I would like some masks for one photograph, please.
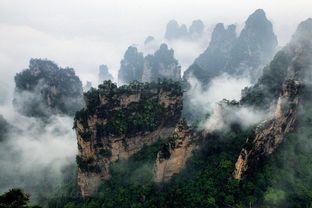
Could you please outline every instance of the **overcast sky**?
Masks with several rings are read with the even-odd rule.
[[[121,58],[129,45],[136,44],[140,45],[148,35],[152,35],[160,40],[163,36],[166,24],[169,20],[174,19],[189,26],[193,19],[202,19],[209,30],[217,22],[232,23],[242,26],[247,17],[257,8],[261,8],[265,10],[268,18],[273,22],[274,29],[282,46],[286,43],[300,21],[312,16],[312,0],[306,0],[87,0],[0,0],[0,87],[7,83],[13,82],[14,74],[27,67],[30,58],[47,58],[62,66],[69,66],[74,68],[83,81],[97,79],[98,68],[99,64],[107,64],[111,72],[116,76]],[[189,52],[191,58],[195,57],[202,51],[195,51],[187,47],[180,47],[178,55],[182,59],[184,54]]]

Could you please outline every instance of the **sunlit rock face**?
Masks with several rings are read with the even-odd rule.
[[[87,196],[94,195],[101,180],[105,180],[109,178],[110,174],[109,168],[110,164],[121,159],[125,159],[142,149],[145,145],[149,145],[160,139],[169,137],[174,133],[176,125],[181,118],[182,102],[182,91],[178,82],[172,82],[166,81],[159,83],[141,84],[143,83],[135,83],[117,88],[117,86],[110,81],[106,81],[96,90],[92,89],[85,94],[85,107],[76,113],[74,129],[76,130],[79,152],[77,157],[78,171],[78,182],[82,195]]]
[[[108,68],[106,65],[100,65],[99,68],[99,83],[103,83],[106,80],[113,80],[113,76],[109,73]]]
[[[219,75],[226,72],[232,75],[241,75],[243,74],[250,77],[254,82],[261,75],[263,66],[269,62],[273,56],[277,45],[277,39],[273,31],[272,23],[267,19],[263,10],[259,9],[249,16],[242,31],[238,37],[236,37],[236,29],[235,25],[230,25],[226,29],[222,23],[217,24],[212,34],[211,40],[209,45],[205,52],[198,57],[194,62],[186,71],[184,74],[184,79],[193,76],[198,79],[204,84],[208,84],[210,80]]]
[[[262,123],[255,129],[256,136],[253,138],[248,138],[245,146],[242,150],[235,165],[234,177],[237,179],[242,179],[255,167],[260,159],[275,152],[284,139],[286,134],[295,131],[299,119],[298,115],[299,107],[305,100],[302,95],[304,89],[311,88],[312,50],[312,19],[308,19],[300,24],[290,43],[277,54],[269,66],[264,69],[264,74],[255,86],[247,90],[242,100],[245,104],[257,106],[265,106],[269,101],[262,99],[262,97],[271,94],[268,98],[271,98],[271,103],[275,104],[275,111],[273,118]]]
[[[197,133],[189,129],[187,125],[185,120],[180,120],[177,124],[174,132],[171,139],[169,140],[157,154],[157,156],[154,167],[154,181],[158,183],[169,181],[173,175],[179,173],[185,166],[188,159],[193,155],[193,151],[199,148],[201,146],[197,142],[200,137]]]
[[[26,116],[37,117],[46,117],[55,114],[64,114],[73,115],[77,110],[81,108],[83,104],[82,91],[82,84],[78,76],[76,76],[74,70],[71,68],[61,68],[51,61],[43,59],[30,59],[29,68],[24,70],[21,72],[16,74],[15,79],[15,91],[13,104],[17,111]]]
[[[147,82],[157,81],[159,79],[166,79],[170,80],[177,81],[181,80],[181,68],[178,62],[174,57],[174,53],[173,49],[169,49],[166,44],[162,44],[158,50],[152,55],[148,55],[144,58],[141,52],[140,54],[135,47],[129,47],[126,53],[124,58],[121,62],[121,67],[118,75],[119,79],[119,83],[128,84],[134,81]]]

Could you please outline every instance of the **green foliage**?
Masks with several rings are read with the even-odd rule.
[[[101,149],[99,152],[100,155],[104,157],[109,158],[112,156],[112,152],[108,149]]]
[[[133,155],[127,160],[121,160],[111,165],[111,178],[107,181],[103,182],[96,196],[68,202],[67,206],[73,206],[73,202],[77,208],[82,207],[93,207],[93,206],[109,208],[122,207],[138,207],[142,208],[159,207],[163,208],[186,207],[190,208],[207,207],[233,207],[241,202],[240,196],[243,198],[242,188],[237,180],[232,179],[232,173],[240,148],[246,137],[250,136],[251,131],[243,131],[237,127],[230,132],[222,135],[210,135],[207,139],[204,147],[202,151],[198,152],[188,161],[187,166],[183,172],[174,176],[169,183],[157,184],[153,183],[153,167],[158,151],[166,152],[171,139],[160,140],[152,145],[143,147],[141,151]],[[62,206],[52,206],[49,208],[58,208]]]
[[[76,162],[80,170],[84,172],[92,172],[97,173],[101,172],[101,168],[97,165],[91,164],[95,161],[94,160],[93,158],[88,158],[87,160],[83,158],[79,157],[81,156],[76,156]]]
[[[41,207],[36,205],[34,206],[29,205],[29,203],[30,195],[25,194],[21,189],[15,188],[13,189],[11,189],[0,196],[0,207],[3,208],[39,208]]]
[[[96,126],[97,130],[97,134],[96,136],[98,139],[105,136],[114,135],[118,136],[124,134],[127,136],[131,136],[137,134],[135,133],[141,132],[152,131],[160,125],[162,121],[166,116],[166,109],[157,102],[157,100],[146,100],[141,102],[135,103],[131,103],[127,108],[123,108],[119,110],[114,110],[110,112],[110,116],[108,121],[105,125],[99,124]]]
[[[92,135],[92,131],[91,131],[87,129],[88,130],[86,130],[82,132],[80,131],[78,132],[79,134],[83,139],[83,140],[87,142],[88,140],[89,142]]]

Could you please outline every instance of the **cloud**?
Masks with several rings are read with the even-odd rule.
[[[192,106],[198,110],[203,114],[210,112],[213,108],[214,104],[224,99],[231,100],[239,100],[241,96],[241,90],[246,87],[251,85],[250,80],[246,77],[234,77],[229,75],[225,73],[213,79],[210,83],[208,87],[203,87],[201,83],[194,77],[189,77],[188,81],[190,85],[190,90],[186,92],[186,97],[188,97],[189,101]]]
[[[64,169],[69,166],[75,164],[75,156],[77,153],[77,146],[74,132],[72,129],[73,119],[66,116],[53,116],[44,121],[39,119],[25,117],[15,112],[11,106],[0,106],[0,112],[4,117],[12,126],[8,136],[0,145],[0,174],[2,179],[0,181],[0,192],[6,191],[8,188],[17,187],[23,188],[33,195],[34,200],[38,200],[39,195],[44,196],[50,194],[57,186],[61,184],[65,174]],[[42,193],[37,193],[39,189]]]

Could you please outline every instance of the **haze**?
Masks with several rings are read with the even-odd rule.
[[[9,85],[13,87],[13,80],[15,73],[27,67],[30,58],[47,58],[54,61],[62,67],[69,66],[74,68],[83,82],[90,80],[96,84],[99,64],[107,64],[111,73],[116,77],[123,54],[129,45],[142,45],[148,35],[155,36],[161,43],[165,29],[168,20],[174,19],[189,26],[193,19],[200,19],[204,21],[207,30],[211,29],[216,23],[221,22],[228,24],[234,23],[241,27],[246,19],[255,9],[260,8],[264,9],[269,19],[273,22],[274,28],[279,40],[279,45],[284,45],[288,40],[299,22],[311,16],[312,1],[308,0],[285,1],[281,0],[239,0],[235,1],[225,0],[214,1],[204,0],[173,0],[169,1],[161,0],[107,0],[103,1],[99,0],[86,1],[80,0],[66,0],[62,1],[42,0],[30,0],[26,1],[14,0],[1,0],[0,5],[0,79],[1,85]],[[175,56],[183,63],[182,69],[207,46],[203,44],[202,48],[196,48],[180,47]],[[188,60],[180,60],[186,58]]]

